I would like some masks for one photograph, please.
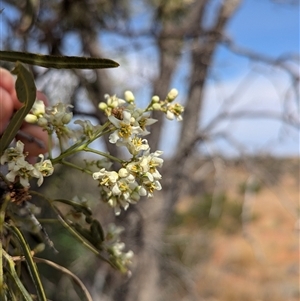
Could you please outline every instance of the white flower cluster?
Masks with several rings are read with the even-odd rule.
[[[141,109],[136,107],[134,94],[130,91],[125,91],[123,100],[115,96],[104,95],[106,101],[99,104],[99,109],[105,112],[108,118],[108,122],[103,125],[94,125],[89,121],[78,120],[74,122],[81,127],[79,139],[77,133],[66,125],[72,120],[72,113],[68,111],[71,106],[59,103],[51,108],[45,108],[43,101],[36,101],[30,113],[25,119],[29,122],[33,122],[37,124],[47,131],[49,135],[56,134],[64,158],[68,154],[73,154],[77,151],[85,151],[92,152],[116,161],[121,164],[121,168],[117,171],[112,171],[104,167],[97,171],[90,169],[88,163],[86,169],[92,176],[94,180],[98,181],[101,199],[112,207],[117,215],[121,213],[121,208],[127,209],[129,204],[133,204],[138,202],[142,196],[152,197],[155,190],[161,190],[161,175],[158,170],[162,165],[161,151],[150,152],[150,148],[147,139],[144,137],[150,133],[146,128],[157,121],[150,117],[151,111],[155,110],[159,110],[166,114],[167,118],[172,119],[182,120],[181,113],[184,111],[181,105],[172,103],[179,93],[176,89],[172,89],[164,100],[160,100],[158,96],[153,97],[149,105],[146,109]],[[90,143],[104,135],[104,132],[109,134],[109,142],[119,147],[125,147],[132,157],[127,160],[121,160],[104,153],[88,148]],[[71,138],[76,143],[68,149],[61,146]],[[52,160],[55,163],[63,161],[59,158]]]
[[[110,206],[114,208],[116,215],[119,215],[122,207],[126,210],[129,206],[129,204],[134,204],[138,202],[141,196],[145,196],[152,197],[154,190],[161,190],[161,185],[159,181],[161,179],[161,175],[156,168],[162,166],[163,159],[157,157],[163,153],[157,150],[155,153],[149,153],[149,150],[142,153],[138,156],[133,157],[129,162],[124,163],[124,166],[118,172],[114,171],[108,171],[103,168],[98,172],[93,173],[93,178],[99,182],[101,196],[103,201],[107,202]]]
[[[147,140],[141,137],[149,134],[146,126],[153,124],[157,120],[150,118],[150,111],[140,109],[135,107],[134,96],[131,91],[125,91],[125,100],[117,98],[115,95],[110,97],[106,95],[107,103],[101,102],[98,107],[107,114],[112,126],[112,132],[109,137],[109,141],[117,146],[125,146],[133,158],[122,163],[122,168],[117,172],[103,169],[93,174],[93,178],[98,181],[102,191],[101,192],[102,199],[115,209],[116,215],[120,214],[122,206],[126,210],[130,204],[136,203],[143,196],[152,197],[154,191],[162,188],[160,183],[161,175],[157,169],[163,165],[163,159],[158,157],[162,154],[162,151],[156,151],[150,154],[150,148]],[[147,110],[151,110],[150,106]]]
[[[98,182],[101,200],[113,208],[116,215],[120,214],[122,209],[126,210],[130,204],[135,204],[144,196],[152,198],[154,191],[162,189],[160,182],[162,177],[158,169],[163,165],[162,151],[151,152],[148,142],[144,137],[150,133],[146,128],[157,121],[149,116],[153,110],[162,111],[168,119],[182,120],[183,107],[173,102],[178,93],[176,89],[172,89],[164,100],[160,100],[158,96],[153,96],[150,103],[146,109],[136,108],[135,98],[132,92],[126,91],[123,100],[115,96],[105,95],[106,102],[100,102],[99,107],[107,116],[107,122],[100,125],[94,125],[88,120],[78,120],[73,123],[80,125],[80,130],[68,126],[73,116],[69,109],[73,106],[60,103],[46,109],[43,101],[37,100],[25,120],[38,125],[44,129],[49,135],[49,159],[45,160],[43,155],[39,156],[41,161],[33,165],[28,162],[24,153],[24,144],[18,140],[16,146],[6,149],[0,158],[1,165],[7,165],[8,172],[5,176],[7,181],[14,185],[19,183],[28,191],[30,179],[37,178],[39,187],[43,183],[44,177],[50,176],[53,172],[53,165],[62,164],[86,173]],[[109,255],[109,261],[120,270],[126,272],[128,266],[131,262],[133,255],[132,251],[124,252],[125,244],[120,241],[120,234],[123,229],[110,225],[106,235],[101,236],[101,250],[106,250]],[[112,155],[90,147],[92,142],[108,134],[108,141],[118,147],[125,147],[129,153],[129,159],[123,160]],[[88,152],[99,155],[99,159],[85,160],[85,168],[65,159],[79,152]],[[51,150],[52,134],[59,140],[60,154],[53,158]],[[115,171],[111,169],[114,161],[121,167]],[[98,223],[93,223],[90,227],[92,231]],[[87,222],[86,217],[90,218],[89,213],[83,220]],[[73,200],[74,205],[78,202]],[[0,175],[4,180],[4,175]]]
[[[110,258],[115,265],[122,271],[122,270],[127,271],[127,267],[132,263],[132,260],[134,255],[133,251],[129,250],[128,252],[124,252],[125,247],[124,243],[120,241],[120,235],[124,230],[124,228],[120,227],[118,227],[114,224],[109,224],[108,227],[105,240],[105,246],[107,250],[110,255]]]
[[[35,123],[47,131],[49,135],[55,133],[60,141],[60,142],[67,141],[69,138],[73,138],[73,132],[65,125],[69,124],[73,117],[73,113],[69,112],[69,108],[72,108],[72,105],[66,105],[62,103],[58,103],[52,107],[46,108],[44,102],[40,100],[36,100],[32,108],[30,114],[29,113],[24,120],[30,123]]]
[[[24,153],[24,145],[21,141],[17,141],[16,147],[11,147],[5,150],[0,159],[1,166],[7,163],[9,173],[7,173],[6,178],[8,181],[13,183],[18,179],[23,187],[29,187],[29,181],[33,178],[38,178],[37,186],[41,186],[45,177],[50,176],[53,172],[53,168],[52,164],[50,160],[44,160],[44,155],[39,155],[41,161],[33,165],[25,160],[26,156]]]

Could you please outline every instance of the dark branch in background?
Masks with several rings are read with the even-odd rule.
[[[227,23],[239,6],[239,1],[235,0],[228,0],[223,2],[219,6],[215,14],[215,22],[210,29],[211,35],[209,35],[205,38],[195,38],[192,42],[190,51],[191,59],[191,67],[188,91],[187,99],[188,99],[184,114],[184,119],[183,121],[180,135],[182,140],[177,150],[177,156],[181,156],[181,152],[193,139],[194,133],[196,133],[198,129],[198,125],[201,118],[201,113],[204,99],[203,98],[203,94],[213,57],[226,26]],[[201,30],[204,26],[198,22],[198,26]],[[204,7],[207,11],[207,6]]]
[[[291,85],[295,94],[298,108],[300,104],[300,95],[299,86],[300,82],[299,67],[300,55],[290,54],[282,55],[277,58],[273,58],[242,47],[238,46],[229,38],[224,36],[222,40],[223,45],[231,51],[236,54],[247,58],[252,61],[260,62],[268,65],[272,67],[276,67],[281,69],[287,73],[291,78]],[[289,65],[288,61],[298,62],[298,66],[294,68]]]
[[[271,65],[275,67],[278,67],[284,70],[288,73],[293,77],[295,81],[299,81],[300,77],[296,70],[294,70],[285,62],[288,60],[292,58],[294,56],[290,55],[280,56],[279,58],[275,59],[265,55],[250,50],[236,45],[232,40],[226,37],[223,37],[222,41],[223,45],[236,54],[242,56],[249,58],[251,60],[258,61]]]
[[[190,49],[191,63],[191,67],[187,99],[180,135],[180,141],[174,157],[174,162],[180,162],[181,168],[176,166],[169,168],[169,176],[172,180],[169,187],[169,192],[166,204],[167,211],[166,213],[167,219],[170,215],[170,208],[173,208],[181,195],[180,182],[182,177],[181,175],[190,154],[194,152],[198,140],[206,139],[200,135],[195,140],[195,133],[197,133],[204,99],[204,90],[213,56],[221,39],[227,23],[239,6],[240,0],[229,0],[221,2],[215,14],[215,18],[210,30],[210,34],[203,39],[199,37],[192,40]],[[204,26],[198,21],[197,28],[204,31]],[[202,22],[207,9],[207,2],[201,17]],[[193,30],[197,27],[193,26]]]
[[[276,113],[278,112],[264,111],[259,111],[239,110],[241,111],[231,112],[222,112],[210,121],[208,125],[203,129],[203,132],[208,134],[209,133],[213,131],[214,127],[216,127],[218,123],[219,123],[225,120],[239,119],[244,120],[245,118],[249,118],[254,119],[252,118],[270,119],[279,120],[277,121],[283,122],[293,127],[297,130],[300,130],[300,122],[297,120],[291,120],[290,116],[286,116],[281,114]]]
[[[186,158],[191,155],[197,145],[205,141],[211,140],[221,134],[221,132],[213,133],[214,128],[220,123],[226,120],[234,120],[232,119],[241,120],[245,120],[246,117],[251,119],[255,118],[266,119],[273,119],[278,121],[283,122],[299,131],[300,129],[300,122],[296,120],[292,121],[288,116],[284,116],[275,112],[257,111],[250,111],[244,110],[246,111],[239,111],[228,113],[230,112],[222,112],[211,121],[205,128],[201,130],[201,132],[194,136],[194,138],[189,144],[184,146],[182,150],[181,156],[176,158],[176,161],[180,162]]]

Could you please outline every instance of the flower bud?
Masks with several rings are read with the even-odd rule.
[[[174,89],[170,89],[172,90],[168,93],[167,98],[168,101],[171,102],[178,96],[178,90],[173,88]]]
[[[130,103],[134,102],[135,98],[132,92],[127,90],[126,92],[125,90],[124,97],[125,95],[125,100]]]
[[[43,101],[41,100],[36,100],[32,108],[32,110],[33,114],[37,116],[40,115],[44,115],[45,113],[45,105]]]
[[[160,100],[159,96],[156,95],[152,97],[152,102],[154,103],[158,103]]]
[[[29,123],[32,123],[33,124],[37,122],[37,117],[35,115],[31,114],[27,114],[25,118],[25,121]]]
[[[160,111],[161,109],[161,105],[158,103],[153,103],[152,107],[153,107],[154,110],[156,110]]]
[[[73,116],[73,114],[71,113],[66,113],[62,118],[62,120],[61,120],[63,124],[68,124],[71,120]]]
[[[102,110],[106,110],[108,106],[107,105],[106,103],[102,102],[100,102],[98,106],[98,108]]]
[[[44,127],[47,126],[48,122],[46,118],[42,117],[43,118],[39,118],[37,122],[37,123],[40,127]]]
[[[166,115],[167,119],[172,120],[173,120],[175,116],[173,112],[172,114],[172,112],[168,110],[166,113]]]
[[[107,105],[112,108],[116,108],[119,104],[118,97],[117,99],[116,95],[112,95],[114,96],[109,96],[107,99]]]
[[[128,172],[126,168],[121,168],[118,172],[118,174],[120,178],[124,178],[128,176]]]

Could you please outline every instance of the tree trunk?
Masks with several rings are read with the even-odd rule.
[[[191,151],[185,147],[191,144],[197,133],[202,106],[203,92],[212,59],[226,22],[231,16],[238,4],[237,1],[228,0],[223,2],[223,6],[219,10],[217,21],[212,31],[205,39],[195,38],[191,50],[192,65],[190,75],[190,83],[188,93],[188,98],[180,139],[180,143],[175,157],[166,168],[166,179],[163,193],[156,193],[154,199],[140,201],[138,205],[129,209],[120,222],[126,227],[126,245],[135,251],[135,258],[132,270],[132,277],[123,284],[114,283],[112,300],[135,301],[148,301],[159,300],[160,288],[160,277],[159,262],[164,232],[171,212],[180,195],[184,182],[182,175],[184,171],[184,163]],[[174,40],[163,39],[159,41],[160,56],[160,71],[159,76],[154,83],[154,93],[164,98],[168,92],[170,83],[181,53],[170,50],[176,46],[180,45],[180,39]],[[158,145],[158,138],[160,134],[161,120],[151,129],[152,135],[151,146],[154,150]],[[202,28],[198,28],[197,32],[203,32]],[[199,11],[203,12],[202,6]],[[228,5],[232,7],[229,11]],[[237,3],[234,8],[233,3]]]

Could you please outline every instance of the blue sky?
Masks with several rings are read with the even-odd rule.
[[[268,0],[244,0],[244,2],[233,19],[230,23],[227,30],[233,38],[238,40],[240,44],[246,47],[253,48],[263,53],[277,56],[285,52],[295,51],[299,52],[299,6],[283,5],[275,4]]]
[[[228,107],[231,111],[261,109],[271,109],[276,112],[281,112],[283,107],[299,121],[299,100],[291,93],[287,94],[289,79],[287,74],[264,64],[253,64],[247,59],[234,54],[221,45],[215,55],[215,63],[212,68],[211,75],[206,87],[204,107],[201,124],[205,125],[217,114],[224,101],[234,96]],[[290,62],[290,66],[299,73],[299,21],[300,17],[299,6],[277,4],[270,0],[245,0],[227,26],[227,35],[234,40],[238,46],[276,58],[281,55],[293,53],[298,56],[298,63]],[[239,141],[245,145],[247,151],[251,153],[264,152],[279,155],[299,155],[299,132],[278,122],[255,119],[256,120],[227,121],[220,124],[219,129],[230,132]],[[99,39],[108,48],[107,56],[121,63],[119,68],[110,71],[115,81],[116,93],[120,92],[124,89],[130,88],[142,99],[141,104],[145,104],[150,95],[151,91],[147,82],[147,77],[155,76],[156,70],[157,58],[155,50],[151,45],[138,54],[134,53],[126,59],[115,56],[114,49],[118,43],[124,42],[125,40],[106,34]],[[167,137],[173,137],[164,140],[161,146],[165,153],[170,155],[176,144],[176,135],[179,125],[174,122],[167,122],[165,130]],[[188,64],[183,64],[172,85],[180,91],[179,101],[184,102],[186,91],[186,78]],[[70,35],[65,44],[66,55],[79,55],[75,35]],[[231,155],[237,154],[228,144],[220,141],[212,146],[208,144],[208,148],[214,148],[216,152]],[[150,15],[145,9],[133,24],[141,26]],[[236,88],[242,81],[246,82],[238,95],[233,94]],[[4,10],[7,15],[16,13],[8,9]],[[0,23],[0,31],[6,30]],[[134,9],[139,10],[138,4]],[[145,45],[150,42],[145,40]],[[249,66],[252,71],[249,74]]]
[[[227,34],[232,40],[236,41],[237,45],[275,58],[283,54],[287,54],[292,53],[299,54],[299,20],[300,16],[299,11],[299,7],[293,6],[275,4],[268,0],[245,0],[227,26]],[[234,72],[240,72],[236,65],[241,64],[244,69],[247,65],[248,61],[233,55],[222,47],[220,47],[216,57],[221,62],[225,60],[232,60]]]
[[[289,85],[289,79],[288,75],[265,64],[253,64],[246,58],[233,54],[221,45],[215,55],[215,63],[212,69],[211,78],[207,84],[203,115],[203,124],[207,123],[216,115],[224,100],[233,95],[238,84],[244,81],[244,85],[239,94],[235,96],[228,108],[230,111],[245,110],[270,110],[274,112],[282,112],[284,106],[287,107],[287,111],[299,120],[299,101],[294,94],[284,99]],[[294,71],[299,73],[299,6],[283,5],[275,4],[267,0],[245,0],[227,27],[227,34],[239,46],[271,57],[275,59],[282,55],[293,54],[298,55],[298,64],[289,62]],[[219,129],[232,133],[232,136],[244,145],[247,152],[253,154],[260,152],[281,156],[290,155],[294,156],[299,154],[299,132],[277,121],[260,119],[246,119],[242,121],[227,121],[220,124]],[[212,147],[215,151],[228,155],[236,155],[237,153],[232,147],[223,141],[219,141],[212,146],[207,144],[208,150]],[[166,132],[175,131],[178,127],[168,123]],[[180,89],[181,78],[173,84]],[[168,141],[167,145],[175,145],[177,141]],[[253,70],[249,74],[249,66]],[[167,153],[169,150],[164,148]]]
[[[280,56],[293,53],[299,57],[299,6],[283,5],[275,4],[267,0],[246,0],[234,17],[227,29],[230,36],[236,41],[239,46],[245,47],[257,52],[276,58]],[[255,120],[255,122],[249,120],[241,123],[239,128],[235,122],[235,136],[245,142],[249,141],[250,148],[253,152],[258,151],[264,151],[279,155],[295,155],[299,154],[299,133],[291,128],[284,126],[278,122],[262,120]],[[273,70],[263,70],[269,67],[265,65],[257,67],[263,71],[262,74],[271,75],[271,81],[262,75],[248,88],[248,92],[244,95],[244,103],[249,103],[243,107],[258,107],[266,108],[271,107],[273,111],[280,111],[284,104],[291,106],[289,110],[295,114],[299,121],[299,99],[292,95],[290,100],[283,103],[284,92],[288,84],[288,78],[286,74]],[[249,60],[231,56],[233,62],[235,73],[230,81],[239,80],[239,75],[243,75],[244,71],[248,66]],[[216,59],[224,60],[221,48]],[[299,60],[298,65],[290,63],[299,75]],[[239,63],[241,68],[236,67]]]

